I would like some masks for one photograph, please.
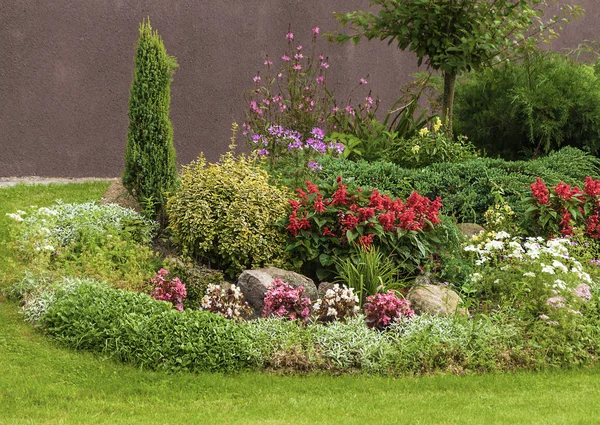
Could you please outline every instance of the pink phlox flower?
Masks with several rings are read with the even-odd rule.
[[[318,35],[320,31],[320,28],[318,26],[313,28],[312,27],[312,31],[313,35]]]
[[[360,81],[360,85],[365,85],[367,84],[367,80],[363,78],[360,78],[359,83]]]
[[[303,67],[299,64],[297,64],[293,66],[293,69],[296,70],[301,70],[302,68]]]
[[[293,40],[294,38],[294,34],[291,32],[290,32],[286,34],[286,38],[289,40]]]
[[[287,62],[291,60],[289,56],[285,55],[283,55],[282,57],[282,61],[283,60]]]

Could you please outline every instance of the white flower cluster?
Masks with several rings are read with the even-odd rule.
[[[202,309],[224,316],[226,318],[241,321],[251,315],[251,309],[245,300],[243,294],[238,286],[232,284],[227,290],[219,285],[209,284],[206,291],[206,295],[202,298],[201,303]]]
[[[353,289],[345,286],[340,287],[340,284],[335,284],[332,288],[328,289],[322,298],[318,299],[313,305],[313,309],[316,319],[323,322],[330,322],[336,320],[345,320],[356,315],[359,311],[358,301],[358,296],[354,293]]]

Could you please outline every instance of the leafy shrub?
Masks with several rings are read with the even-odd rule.
[[[304,321],[308,320],[310,313],[311,302],[309,298],[301,296],[304,290],[302,286],[295,288],[290,284],[279,279],[275,279],[269,286],[265,295],[264,302],[263,317],[267,317],[274,316],[280,318],[286,318],[293,321],[298,320]]]
[[[454,120],[456,132],[467,135],[478,147],[486,150],[489,155],[513,159],[525,156],[537,156],[568,145],[594,153],[598,152],[600,136],[600,79],[593,67],[577,62],[566,56],[558,53],[541,52],[529,56],[520,62],[508,61],[502,65],[468,75],[457,83]]]
[[[524,212],[522,200],[530,184],[538,177],[551,184],[555,185],[562,181],[570,185],[581,185],[587,175],[597,177],[600,173],[598,159],[575,148],[566,147],[543,158],[527,161],[517,161],[513,162],[489,158],[480,158],[461,163],[438,163],[419,169],[408,169],[400,168],[390,163],[380,162],[373,163],[345,161],[322,161],[319,185],[332,184],[338,176],[342,176],[349,187],[375,188],[393,196],[407,197],[414,190],[432,199],[438,196],[442,198],[444,205],[442,212],[456,217],[459,222],[482,222],[485,211],[497,202],[496,192],[501,189],[505,200],[518,215]],[[567,168],[563,164],[572,164]]]
[[[201,259],[233,276],[247,268],[257,268],[267,264],[281,265],[285,260],[284,250],[285,236],[274,224],[286,214],[286,193],[270,184],[266,172],[257,167],[253,161],[243,155],[235,157],[231,151],[221,157],[220,163],[206,165],[206,161],[203,155],[189,165],[183,167],[180,186],[176,193],[168,200],[166,208],[169,218],[169,227],[175,240],[182,248],[184,255]]]
[[[209,311],[212,313],[219,314],[228,319],[239,321],[249,318],[252,313],[251,309],[246,301],[244,301],[244,296],[238,286],[232,285],[226,289],[221,286],[209,284],[207,288],[206,293],[202,299],[201,304],[202,309]]]
[[[42,317],[41,323],[46,331],[60,342],[70,347],[97,352],[103,355],[144,368],[174,371],[205,371],[224,372],[244,369],[255,366],[258,360],[246,330],[218,315],[207,312],[192,310],[181,312],[175,311],[169,304],[157,301],[145,294],[81,285],[72,293],[57,298]]]
[[[152,31],[149,20],[140,25],[138,42],[135,58],[134,76],[130,91],[129,108],[129,126],[125,157],[125,170],[123,174],[123,184],[138,200],[149,216],[155,216],[162,208],[166,200],[165,193],[172,191],[175,187],[177,177],[176,154],[173,142],[173,129],[169,118],[170,102],[170,86],[174,70],[177,66],[176,60],[167,54],[162,40],[156,31]]]
[[[352,288],[335,284],[332,288],[328,289],[325,294],[314,303],[313,308],[313,315],[318,322],[325,323],[329,323],[335,321],[340,321],[344,322],[353,317],[359,312],[359,299]]]
[[[409,139],[397,138],[387,148],[385,158],[386,160],[405,168],[420,168],[435,163],[448,163],[463,162],[474,159],[478,156],[474,146],[463,136],[458,136],[455,142],[450,138],[442,128],[441,120],[438,117],[432,126],[431,131],[427,127],[423,127],[416,135]]]
[[[428,236],[436,225],[440,223],[438,211],[442,204],[440,200],[431,201],[415,192],[409,196],[406,202],[381,194],[376,190],[366,192],[361,189],[349,190],[339,177],[334,186],[321,189],[307,180],[308,193],[298,188],[298,200],[289,200],[293,210],[283,224],[291,236],[288,248],[298,263],[316,267],[317,278],[326,278],[332,272],[331,268],[336,258],[343,260],[349,257],[355,249],[353,242],[364,249],[374,244],[386,255],[395,254],[398,261],[414,267],[432,248]]]
[[[153,278],[151,281],[155,289],[152,294],[152,297],[157,300],[170,302],[178,311],[184,311],[183,302],[186,297],[187,299],[186,287],[177,276],[170,279],[166,279],[169,274],[168,270],[161,268]]]
[[[367,326],[371,328],[382,329],[386,328],[394,322],[404,318],[409,318],[413,316],[414,312],[410,307],[410,301],[397,297],[393,290],[387,293],[379,293],[366,298],[367,303],[364,307]]]

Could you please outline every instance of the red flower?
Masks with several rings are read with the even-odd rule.
[[[306,181],[306,185],[308,189],[308,192],[312,194],[313,193],[320,193],[318,188],[316,185],[309,181]]]
[[[600,180],[594,180],[589,176],[587,176],[585,180],[584,189],[585,192],[588,196],[593,197],[600,195]]]
[[[384,231],[389,232],[395,230],[395,224],[396,215],[394,211],[387,211],[389,212],[382,213],[379,217],[379,223],[383,226],[384,230]]]
[[[345,184],[341,184],[333,195],[333,199],[331,203],[331,205],[346,205],[347,203],[347,189]]]
[[[359,223],[359,218],[352,214],[345,214],[347,215],[343,216],[342,225],[345,230],[354,230],[357,226]]]
[[[549,204],[549,191],[547,187],[538,176],[535,183],[531,184],[530,187],[533,193],[534,198],[538,200],[539,204],[544,205]]]
[[[563,209],[562,218],[561,222],[560,223],[561,229],[561,233],[564,237],[565,236],[573,235],[572,218],[571,214],[567,211]]]
[[[327,226],[325,226],[322,232],[322,235],[325,236],[336,237],[336,235],[332,232],[331,231]]]
[[[322,195],[319,193],[314,203],[314,208],[315,212],[320,213],[324,212],[326,208],[324,204],[322,199]]]
[[[554,190],[557,195],[563,199],[567,200],[571,199],[574,195],[581,193],[580,189],[576,186],[571,189],[571,186],[566,184],[561,181],[559,184],[554,187]]]
[[[370,208],[366,207],[368,208],[360,208],[358,209],[360,222],[361,221],[367,221],[369,218],[374,217],[375,212],[375,208]]]
[[[360,247],[366,250],[373,242],[374,234],[368,234],[370,235],[361,236],[359,239],[358,243]]]

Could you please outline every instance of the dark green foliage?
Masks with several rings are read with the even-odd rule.
[[[461,163],[441,163],[418,169],[403,169],[389,163],[381,162],[368,163],[363,161],[357,162],[334,160],[322,161],[323,169],[320,176],[324,181],[332,181],[338,176],[342,176],[346,183],[366,188],[375,188],[398,197],[406,197],[414,190],[432,199],[437,196],[441,197],[444,204],[442,213],[456,217],[459,222],[483,222],[483,214],[496,200],[494,192],[499,191],[516,213],[522,212],[521,199],[538,176],[550,185],[554,185],[562,181],[571,185],[581,185],[586,175],[598,176],[600,172],[598,159],[575,148],[566,147],[543,158],[535,160],[510,162],[499,159],[481,158]]]
[[[129,110],[129,127],[125,158],[125,170],[123,174],[123,183],[136,198],[149,216],[156,216],[161,210],[166,200],[165,193],[174,190],[177,176],[176,154],[173,142],[173,128],[169,118],[170,100],[170,84],[177,64],[175,58],[168,55],[161,38],[151,27],[149,22],[143,21],[140,27],[140,34],[136,51],[133,81],[130,89]]]
[[[71,294],[58,298],[50,307],[42,320],[43,327],[59,341],[70,347],[101,353],[117,360],[130,363],[142,368],[170,370],[209,371],[233,371],[247,368],[255,364],[250,348],[250,341],[244,329],[218,315],[194,310],[179,312],[173,309],[170,303],[156,301],[144,294],[83,285]]]
[[[591,66],[576,62],[566,56],[555,53],[536,53],[519,62],[511,62],[480,72],[470,74],[457,85],[455,108],[455,129],[458,133],[467,135],[478,147],[486,150],[489,155],[512,159],[537,156],[567,145],[597,153],[600,146],[600,77]]]
[[[179,258],[166,258],[164,266],[169,272],[172,277],[179,277],[186,287],[187,297],[183,303],[185,308],[199,309],[200,303],[205,294],[209,284],[220,285],[224,283],[224,276],[220,271],[204,267],[198,266],[190,260],[186,261]],[[151,288],[152,292],[155,289]]]

